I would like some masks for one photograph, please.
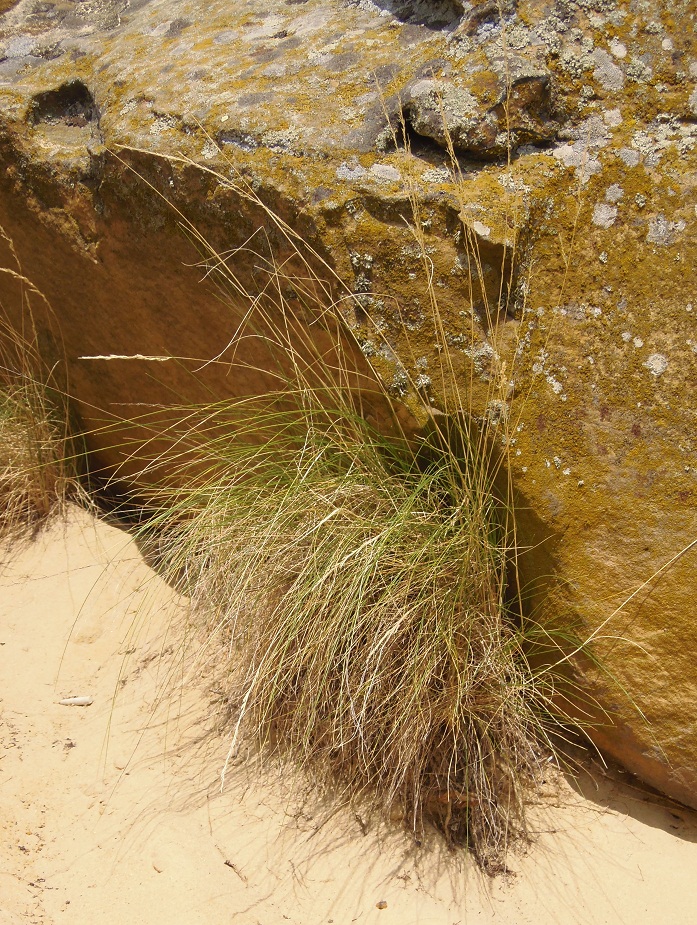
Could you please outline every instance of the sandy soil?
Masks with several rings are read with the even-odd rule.
[[[66,524],[56,524],[4,561],[0,590],[0,925],[23,923],[151,923],[155,925],[266,925],[330,923],[531,925],[681,923],[697,922],[697,818],[686,810],[661,804],[624,784],[601,777],[551,784],[549,799],[533,811],[534,844],[510,857],[511,874],[491,880],[478,874],[471,861],[438,848],[418,852],[399,833],[368,830],[347,808],[331,813],[311,794],[299,795],[284,778],[265,777],[243,760],[230,770],[223,794],[218,784],[228,742],[209,733],[212,694],[198,683],[187,683],[181,696],[160,698],[168,673],[177,669],[183,607],[144,561],[126,533],[73,510]],[[90,696],[90,707],[60,705],[61,698]]]

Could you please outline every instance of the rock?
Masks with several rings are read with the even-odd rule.
[[[485,81],[461,78],[455,81],[446,79],[420,78],[407,85],[402,96],[402,112],[407,125],[418,135],[432,139],[445,149],[449,134],[455,150],[484,158],[501,158],[510,148],[525,144],[539,144],[552,141],[560,125],[552,118],[551,79],[550,74],[519,59],[510,61],[508,71],[502,66],[502,58],[495,62],[498,79],[493,80],[487,71]],[[479,99],[472,91],[475,86],[480,90]]]
[[[508,421],[510,475],[517,497],[521,587],[533,615],[548,631],[594,637],[592,651],[602,667],[578,653],[579,678],[613,721],[592,733],[603,748],[650,784],[697,807],[697,757],[694,593],[697,481],[694,396],[697,383],[697,296],[694,291],[697,73],[689,5],[673,0],[650,8],[621,0],[522,0],[500,13],[485,4],[383,0],[250,1],[242,8],[220,0],[186,0],[42,4],[20,0],[0,17],[0,222],[12,237],[26,272],[48,297],[56,316],[36,310],[43,352],[57,360],[67,353],[69,385],[88,424],[179,400],[194,402],[270,388],[269,356],[252,340],[237,352],[247,365],[230,376],[233,334],[246,307],[244,298],[221,306],[178,223],[174,206],[220,250],[242,244],[268,220],[239,185],[225,185],[185,160],[241,177],[345,280],[342,303],[356,339],[345,347],[367,394],[371,388],[370,359],[403,402],[405,419],[414,426],[445,403],[444,359],[459,369],[461,394],[496,441]],[[135,422],[131,430],[97,432],[90,438],[97,457],[113,468],[145,437]],[[423,257],[406,222],[415,196],[443,325],[431,323]],[[459,153],[460,185],[453,183],[440,107]],[[258,284],[258,260],[236,264],[242,289]],[[16,282],[1,276],[3,306],[17,304]],[[387,420],[377,399],[369,394],[365,410],[379,422]],[[321,349],[330,339],[315,323],[308,330]],[[104,355],[154,357],[105,361],[79,358]],[[387,344],[366,324],[367,312],[378,321]],[[166,429],[154,430],[154,447],[167,447]]]
[[[464,15],[458,27],[458,33],[469,35],[474,35],[481,26],[487,24],[495,24],[499,22],[502,15],[511,15],[515,9],[515,0],[479,0],[479,2],[470,3],[458,1],[458,5]]]

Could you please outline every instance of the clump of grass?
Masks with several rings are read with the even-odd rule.
[[[277,389],[205,407],[176,409],[168,433],[173,449],[144,463],[142,492],[148,497],[142,535],[177,588],[189,596],[205,641],[200,655],[226,664],[224,684],[231,709],[230,759],[245,741],[262,754],[291,758],[316,780],[330,783],[350,798],[369,799],[420,837],[426,825],[435,825],[451,844],[467,844],[488,870],[501,869],[509,840],[525,832],[526,794],[535,789],[550,748],[548,721],[555,696],[556,675],[529,665],[515,578],[518,549],[505,462],[482,422],[478,425],[461,390],[468,378],[454,367],[432,282],[427,285],[435,341],[442,343],[440,377],[446,402],[437,410],[420,397],[428,425],[419,432],[408,426],[388,387],[359,351],[350,321],[351,296],[314,251],[264,205],[243,178],[213,175],[263,213],[255,250],[257,290],[249,292],[235,272],[236,252],[217,254],[196,229],[183,222],[203,253],[206,273],[234,303],[248,306],[229,347],[231,373],[244,367],[242,346],[248,337],[265,344],[269,359],[263,374],[275,377]],[[420,395],[407,359],[399,363],[415,397]],[[151,418],[155,441],[165,425],[162,408]],[[281,239],[285,256],[281,264],[266,243]],[[424,243],[418,231],[428,281],[432,280]],[[498,439],[506,417],[489,425]],[[506,387],[505,369],[490,390]],[[497,304],[486,308],[493,318],[502,312]],[[472,266],[482,264],[473,242]],[[145,488],[164,474],[160,489]],[[255,241],[244,243],[246,262]],[[372,321],[362,305],[364,324]]]
[[[206,440],[208,479],[171,497],[149,527],[166,546],[166,565],[206,619],[207,650],[229,654],[228,695],[236,710],[230,754],[245,740],[294,760],[316,777],[340,784],[350,796],[368,797],[420,834],[426,821],[435,823],[452,843],[469,844],[485,864],[500,863],[507,840],[524,826],[524,789],[535,781],[542,755],[541,702],[548,692],[528,668],[517,630],[506,605],[509,538],[504,515],[483,469],[473,461],[468,432],[458,423],[465,452],[456,459],[434,439],[427,450],[386,440],[346,408],[331,414],[317,395],[297,394],[303,406],[279,412],[268,406],[225,408],[229,435]],[[257,446],[245,440],[259,429],[272,436]]]
[[[33,300],[44,298],[24,274],[10,238],[0,226],[0,236],[15,266],[0,267],[0,272],[8,277],[15,292],[13,305],[0,304],[0,536],[15,536],[34,529],[51,514],[62,509],[67,498],[76,491],[74,455],[68,436],[67,411],[63,390],[59,389],[54,370],[46,366],[38,348],[38,335],[34,323]]]
[[[31,382],[0,389],[0,535],[12,535],[33,528],[62,507],[69,493],[72,480],[67,470],[65,440],[58,422],[53,419],[54,409],[48,407],[37,383]]]

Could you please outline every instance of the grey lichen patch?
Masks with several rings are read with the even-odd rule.
[[[667,359],[663,354],[657,353],[652,353],[642,365],[655,377],[657,378],[663,374],[667,369],[669,364]]]
[[[670,221],[660,212],[656,217],[650,220],[649,224],[649,228],[646,238],[647,242],[662,247],[666,247],[674,243],[677,236],[685,230],[686,224],[684,220]]]
[[[492,399],[487,405],[485,413],[483,417],[485,423],[490,427],[495,429],[508,422],[510,415],[510,405],[505,399]]]
[[[424,78],[407,87],[404,93],[404,107],[412,126],[417,133],[432,138],[444,145],[446,127],[460,143],[464,142],[468,132],[472,131],[483,116],[479,102],[469,89],[442,79]],[[444,126],[443,112],[447,120]]]
[[[649,168],[657,166],[663,156],[674,150],[682,157],[694,151],[697,146],[697,126],[688,122],[683,122],[672,115],[667,113],[659,113],[645,128],[634,132],[631,141],[631,147],[639,152],[641,161]]]
[[[691,94],[688,101],[690,109],[693,115],[697,116],[697,86]]]
[[[641,83],[645,84],[650,82],[653,76],[653,72],[651,67],[640,59],[635,59],[627,66],[626,71],[627,79],[635,83]]]
[[[616,206],[605,203],[597,203],[593,210],[592,220],[595,225],[606,229],[611,227],[617,218],[618,210]]]
[[[603,168],[597,153],[611,144],[613,131],[619,123],[613,117],[609,123],[598,115],[593,115],[577,125],[565,131],[565,135],[569,138],[568,142],[559,146],[552,151],[553,155],[567,167],[573,167],[579,179],[585,184]]]
[[[255,151],[259,146],[259,141],[252,135],[237,129],[231,128],[219,132],[216,138],[217,143],[221,148],[227,145],[231,145],[240,150],[249,153]]]
[[[577,302],[572,302],[553,308],[554,313],[577,322],[584,321],[595,318],[599,318],[602,314],[600,307]]]
[[[609,46],[611,54],[616,58],[621,60],[627,57],[627,48],[625,44],[616,38],[610,41]]]
[[[588,49],[580,52],[572,48],[566,48],[560,56],[559,61],[561,69],[572,78],[579,80],[583,78],[585,72],[592,70],[595,64],[594,60]]]
[[[493,346],[488,342],[484,341],[465,349],[464,352],[473,362],[473,366],[476,373],[482,381],[489,382],[495,377],[500,358]]]
[[[180,129],[180,121],[171,116],[166,115],[162,116],[156,116],[149,129],[151,135],[160,135],[168,131],[174,131]]]
[[[417,391],[423,393],[427,393],[431,390],[432,382],[431,378],[427,373],[419,372],[414,379],[414,386]]]
[[[369,293],[372,289],[372,277],[374,257],[371,254],[365,253],[354,252],[350,254],[350,260],[355,276],[354,286],[353,289],[355,293]]]
[[[624,189],[618,184],[613,184],[605,191],[605,198],[607,202],[615,203],[621,200],[624,195]]]
[[[392,378],[388,383],[388,390],[390,394],[398,398],[403,398],[407,396],[410,390],[410,382],[409,377],[405,369],[400,365],[393,374]]]
[[[595,66],[593,73],[593,77],[604,89],[617,92],[623,88],[625,81],[625,76],[622,68],[618,66],[607,52],[601,49],[596,49],[592,55]]]
[[[261,135],[261,142],[272,151],[279,152],[283,152],[298,153],[300,144],[300,134],[294,127],[289,128],[269,130]]]
[[[617,151],[617,155],[627,167],[635,167],[639,165],[641,161],[641,155],[639,151],[628,148],[622,148]]]
[[[628,344],[631,342],[635,350],[640,349],[644,346],[644,341],[640,337],[636,336],[633,337],[631,332],[625,331],[621,333],[621,338],[624,343]]]
[[[603,113],[603,120],[609,128],[615,128],[622,124],[623,119],[621,111],[618,107],[610,110],[605,110]]]
[[[347,161],[343,161],[336,169],[336,176],[340,179],[350,181],[356,181],[365,178],[367,171],[361,164],[356,161],[349,163]]]
[[[589,182],[590,178],[602,169],[598,157],[590,152],[588,146],[581,141],[569,143],[558,146],[552,154],[567,167],[574,168],[576,174],[583,184]]]
[[[400,171],[394,166],[387,164],[373,164],[370,169],[369,173],[371,177],[381,182],[397,183],[402,179]]]
[[[448,183],[454,180],[451,168],[444,166],[426,169],[421,175],[420,179],[428,183],[439,184]]]

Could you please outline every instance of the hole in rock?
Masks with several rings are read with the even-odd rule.
[[[61,123],[76,127],[85,127],[98,118],[98,113],[94,98],[84,83],[78,79],[64,84],[56,89],[37,94],[33,99],[28,119],[32,124],[45,123]]]
[[[375,5],[381,9],[391,14],[400,21],[412,25],[418,25],[435,30],[455,26],[462,16],[463,8],[461,0],[374,0]]]
[[[403,120],[401,125],[396,128],[397,149],[408,149],[412,155],[423,159],[436,166],[441,166],[450,162],[444,145],[429,137],[418,133],[413,126],[410,113],[407,108],[403,114]]]

